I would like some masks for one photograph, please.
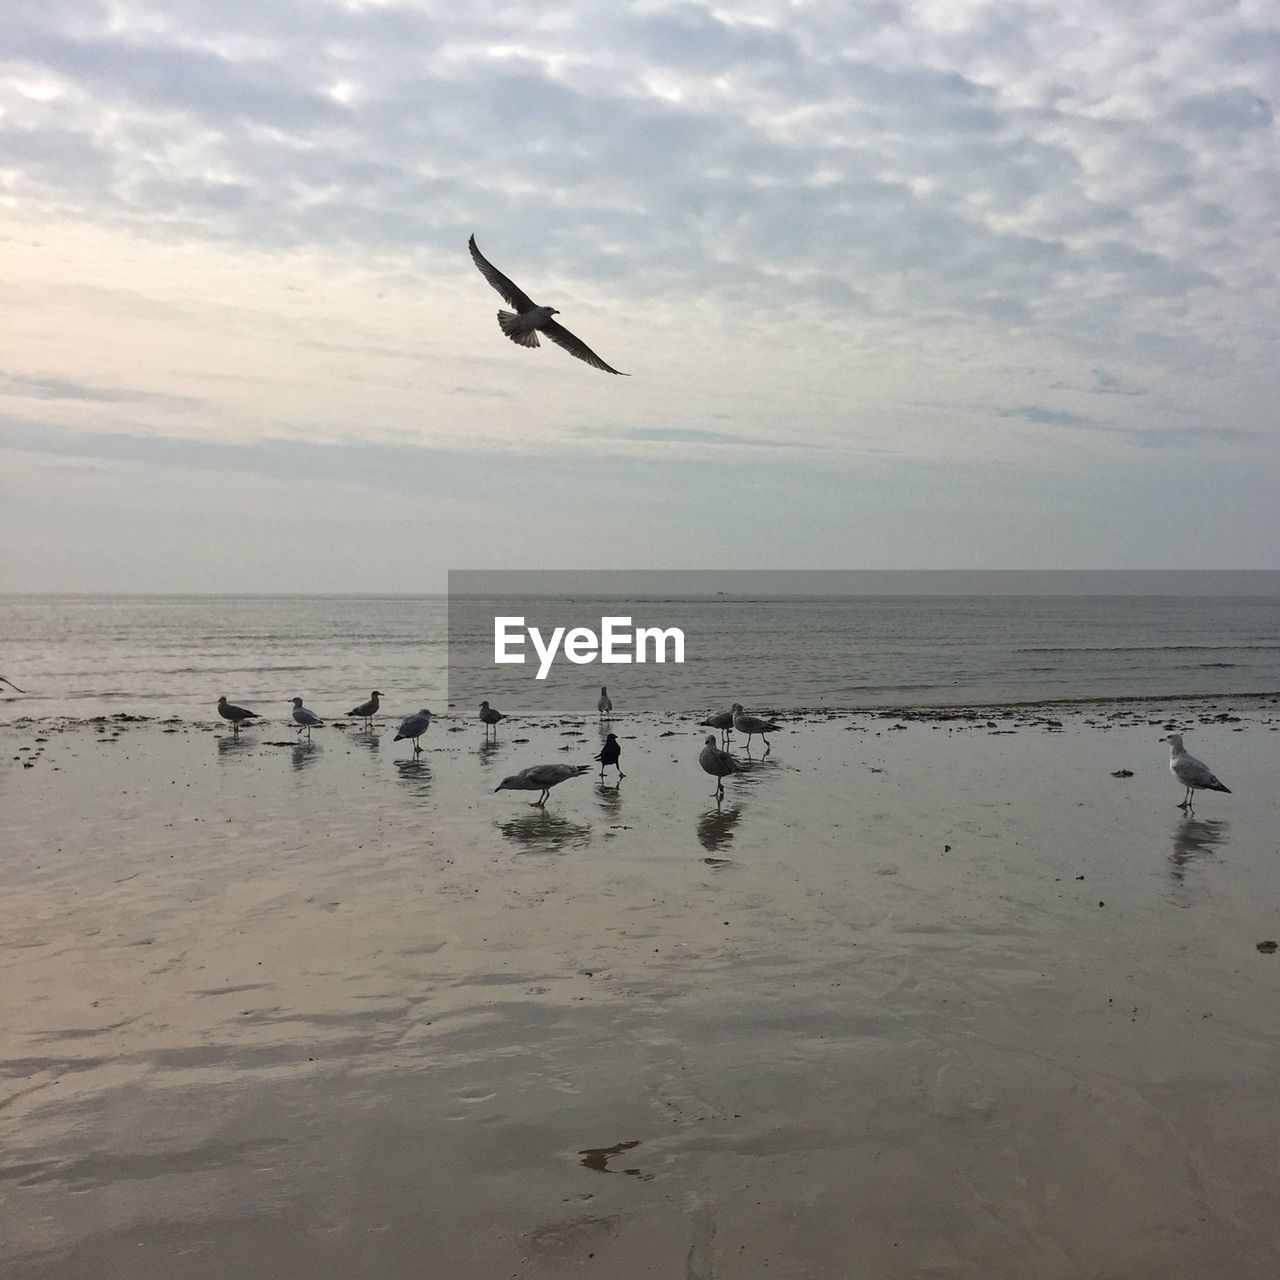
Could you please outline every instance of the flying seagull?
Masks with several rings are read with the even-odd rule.
[[[606,766],[613,765],[617,770],[619,780],[625,776],[620,767],[619,761],[621,752],[621,747],[615,734],[609,733],[600,753],[594,757],[601,765],[600,775],[603,780]]]
[[[238,732],[240,723],[255,718],[259,718],[259,714],[245,708],[228,703],[225,695],[221,695],[218,700],[217,707],[220,716],[232,723],[234,732]]]
[[[424,708],[415,713],[410,715],[403,720],[393,741],[398,741],[404,739],[411,739],[413,743],[413,751],[415,755],[422,751],[419,739],[428,729],[433,715],[428,709]]]
[[[381,695],[380,691],[371,691],[370,700],[351,709],[347,714],[352,717],[365,719],[367,728],[371,723],[372,719],[379,710]]]
[[[308,740],[310,740],[310,732],[313,727],[320,727],[324,724],[323,720],[303,705],[302,697],[295,697],[291,700],[293,709],[291,713],[292,718],[299,728],[299,735],[304,728],[307,732]]]
[[[538,801],[533,802],[533,806],[545,806],[551,788],[567,780],[581,775],[589,771],[589,765],[573,765],[556,763],[529,766],[519,773],[506,778],[495,788],[495,792],[505,789],[520,790],[539,790],[541,794]]]
[[[468,242],[471,255],[481,274],[516,312],[497,311],[498,321],[503,333],[516,344],[535,348],[539,346],[538,332],[579,359],[605,372],[622,376],[629,376],[607,364],[579,339],[552,318],[559,313],[554,307],[537,305],[507,277],[497,270],[480,252],[472,234]]]
[[[1220,782],[1207,765],[1184,750],[1181,734],[1171,734],[1161,740],[1170,743],[1170,771],[1186,789],[1184,800],[1177,806],[1189,811],[1193,809],[1193,790],[1200,789],[1230,793],[1230,789]]]

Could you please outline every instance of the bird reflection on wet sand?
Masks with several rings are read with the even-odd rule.
[[[380,752],[381,736],[377,730],[371,729],[360,729],[350,732],[346,735],[347,741],[359,744],[367,749],[370,753],[375,755]]]
[[[1192,863],[1203,860],[1218,861],[1219,854],[1215,847],[1225,842],[1230,826],[1229,819],[1202,819],[1189,815],[1179,818],[1174,827],[1169,858],[1170,875],[1177,885],[1185,885],[1188,871]]]
[[[553,852],[568,848],[586,847],[590,842],[591,824],[574,821],[541,807],[535,812],[527,813],[498,824],[498,828],[504,837],[524,847],[526,851],[544,851]]]
[[[393,761],[397,778],[404,783],[417,795],[424,796],[428,794],[431,783],[431,770],[428,761],[420,755],[407,758],[398,758]]]
[[[223,760],[239,755],[246,755],[252,752],[257,745],[252,738],[242,738],[235,733],[221,735],[216,738],[218,759]]]
[[[727,808],[722,807],[704,812],[699,819],[697,829],[697,836],[700,843],[708,852],[714,853],[728,848],[733,839],[733,829],[741,819],[741,807],[735,805]]]
[[[619,781],[608,785],[601,781],[596,784],[595,794],[602,811],[607,817],[616,817],[620,814],[622,799]]]
[[[300,738],[291,748],[291,761],[294,771],[300,771],[315,763],[322,752],[320,745],[309,740]]]

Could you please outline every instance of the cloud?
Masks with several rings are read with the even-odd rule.
[[[140,388],[106,387],[92,384],[70,377],[7,373],[0,369],[0,397],[24,398],[46,401],[70,401],[103,405],[114,404],[142,404],[177,409],[189,409],[201,403],[195,398],[168,394]]]
[[[536,6],[225,0],[9,0],[0,63],[0,326],[14,339],[0,393],[46,426],[158,441],[181,431],[212,450],[192,466],[250,465],[232,442],[343,444],[361,468],[360,441],[472,451],[663,451],[699,465],[754,465],[765,482],[779,452],[866,459],[877,449],[922,469],[1005,461],[1050,473],[1143,448],[1188,459],[1237,453],[1280,481],[1260,444],[1276,440],[1274,349],[1280,336],[1273,58],[1279,35],[1246,10],[1178,0],[1132,5],[953,4],[940,0],[843,6],[756,0],[745,11],[691,0],[619,7],[560,0]],[[490,257],[635,379],[607,390],[571,362],[509,349],[493,326],[494,301],[464,253],[473,230]]]
[[[1068,428],[1122,437],[1134,445],[1145,448],[1161,448],[1205,442],[1245,442],[1255,439],[1259,432],[1236,427],[1201,424],[1186,426],[1138,426],[1100,420],[1086,415],[1034,405],[1026,405],[999,411],[1001,417],[1017,419],[1037,425]]]

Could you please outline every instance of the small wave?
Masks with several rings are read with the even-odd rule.
[[[1103,654],[1215,651],[1250,651],[1275,652],[1280,651],[1280,644],[1239,644],[1227,645],[1213,644],[1183,644],[1135,646],[1050,646],[1042,647],[1032,646],[1015,648],[1014,653],[1040,653]]]

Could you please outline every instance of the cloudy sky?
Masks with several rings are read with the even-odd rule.
[[[1280,5],[1177,0],[973,3],[966,0],[743,0],[739,4],[570,2],[449,4],[409,0],[5,0],[0,72],[0,590],[439,590],[447,567],[1273,567],[1280,564],[1277,287],[1280,192],[1276,121]],[[602,374],[553,347],[518,349],[496,327],[498,300],[467,257],[471,232],[492,261],[630,379]]]

